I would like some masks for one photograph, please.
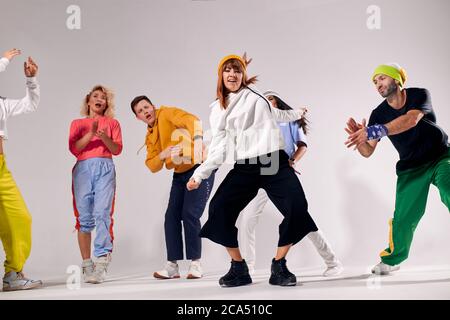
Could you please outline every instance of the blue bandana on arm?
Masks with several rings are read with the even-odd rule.
[[[374,125],[367,127],[367,134],[368,140],[379,140],[383,137],[388,135],[388,130],[385,125],[381,124],[374,124]]]

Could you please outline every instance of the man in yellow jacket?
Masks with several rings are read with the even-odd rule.
[[[200,120],[195,116],[179,108],[163,106],[156,108],[147,96],[137,96],[131,103],[131,109],[138,119],[147,124],[148,128],[146,139],[147,152],[146,163],[147,167],[154,173],[162,169],[164,165],[169,170],[174,169],[173,177],[168,207],[166,211],[164,224],[167,255],[167,262],[164,269],[154,272],[153,276],[158,279],[171,279],[180,277],[177,261],[184,259],[183,250],[182,228],[183,224],[186,250],[186,258],[191,261],[187,277],[189,279],[201,278],[203,274],[200,262],[201,254],[201,239],[199,235],[201,227],[200,220],[212,189],[214,181],[214,174],[205,181],[205,185],[191,193],[185,187],[192,174],[202,161],[203,155],[203,133]]]

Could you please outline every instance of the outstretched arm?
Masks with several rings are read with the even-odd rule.
[[[288,110],[281,110],[273,107],[269,107],[272,109],[270,109],[274,117],[277,122],[289,122],[301,119],[306,113],[308,108],[304,107],[298,109]]]
[[[356,146],[362,155],[366,157],[370,156],[374,151],[377,141],[385,136],[399,134],[411,129],[417,125],[424,115],[424,111],[415,109],[409,111],[405,114],[385,124],[375,124],[366,128],[364,119],[362,125],[355,124],[357,125],[352,128],[358,128],[355,132],[347,122],[348,128],[345,130],[350,134],[345,144],[349,147]],[[354,121],[352,118],[348,122]]]
[[[39,103],[40,97],[40,89],[36,78],[38,67],[30,56],[27,61],[28,62],[24,62],[24,72],[27,78],[26,85],[26,96],[23,98],[18,100],[12,99],[5,99],[4,103],[6,110],[7,116],[14,116],[19,114],[31,112],[36,110]]]

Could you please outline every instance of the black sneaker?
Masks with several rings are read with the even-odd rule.
[[[221,287],[234,287],[246,285],[251,284],[252,280],[249,273],[248,267],[245,260],[241,261],[236,261],[232,260],[230,269],[227,274],[220,278],[219,283]]]
[[[288,270],[287,266],[286,265],[286,260],[287,259],[283,258],[279,260],[272,259],[271,272],[271,276],[269,280],[269,283],[273,285],[288,286],[295,286],[297,283],[296,276]]]

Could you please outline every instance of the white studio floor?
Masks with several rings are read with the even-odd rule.
[[[188,300],[323,300],[335,300],[420,299],[450,299],[450,266],[446,265],[403,268],[391,275],[382,277],[369,274],[369,267],[347,267],[339,277],[327,278],[321,276],[322,269],[297,269],[291,270],[297,275],[298,283],[296,287],[281,287],[273,286],[268,283],[269,274],[264,270],[257,270],[253,277],[253,284],[236,288],[220,288],[217,281],[223,272],[207,273],[202,279],[190,280],[185,279],[157,280],[152,277],[150,272],[125,275],[115,274],[110,274],[106,282],[100,285],[84,284],[78,289],[68,289],[65,278],[55,279],[44,279],[44,288],[17,292],[0,292],[0,300],[18,299],[85,300],[105,299]]]

